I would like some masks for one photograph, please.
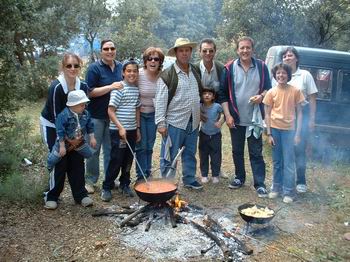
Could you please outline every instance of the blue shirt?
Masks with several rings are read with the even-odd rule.
[[[91,64],[88,69],[86,75],[86,81],[89,88],[89,93],[95,88],[101,87],[112,84],[113,82],[117,82],[122,80],[122,65],[119,61],[115,61],[115,67],[113,72],[110,67],[110,66],[106,64],[101,60]],[[90,97],[90,102],[88,106],[88,110],[90,113],[92,118],[103,119],[109,119],[107,109],[108,111],[108,106],[110,98],[110,92],[106,94],[98,97]]]
[[[203,104],[201,104],[201,112],[207,117],[207,121],[205,122],[201,122],[201,132],[202,132],[207,135],[214,135],[220,132],[222,130],[221,129],[216,127],[215,124],[220,118],[221,113],[223,113],[223,110],[220,104],[216,103],[214,103],[208,107]]]
[[[73,112],[67,107],[57,116],[56,123],[56,129],[57,135],[60,141],[62,141],[66,138],[73,139],[78,136],[77,132],[84,136],[86,133],[90,134],[94,132],[94,127],[91,121],[90,115],[88,111],[84,110],[82,114],[77,114]],[[78,121],[79,118],[79,123]]]
[[[139,90],[137,86],[133,86],[127,83],[128,82],[123,82],[123,89],[118,90],[114,90],[111,92],[111,96],[110,100],[109,105],[114,107],[116,110],[116,116],[119,121],[126,130],[134,130],[137,128],[136,117],[136,108],[141,106],[139,95]],[[110,120],[110,129],[115,130],[117,129],[116,125]]]

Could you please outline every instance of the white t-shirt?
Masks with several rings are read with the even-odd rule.
[[[307,99],[309,95],[317,93],[318,91],[317,87],[313,78],[310,72],[306,70],[303,70],[298,68],[296,72],[292,74],[292,79],[287,83],[289,84],[296,87],[301,90],[305,98],[306,99]]]

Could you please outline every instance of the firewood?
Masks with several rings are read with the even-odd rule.
[[[120,227],[124,227],[128,222],[138,215],[145,211],[150,205],[150,204],[147,205],[142,207],[136,211],[134,212],[123,220],[120,224]]]

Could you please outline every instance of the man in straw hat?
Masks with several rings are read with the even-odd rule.
[[[162,73],[157,83],[157,90],[155,100],[155,121],[159,132],[162,136],[163,140],[161,150],[161,169],[163,177],[168,174],[175,175],[169,168],[180,148],[185,147],[182,156],[182,160],[183,182],[185,187],[196,189],[202,189],[203,186],[196,180],[196,150],[197,146],[198,130],[200,119],[200,91],[202,87],[200,75],[190,63],[192,52],[197,44],[186,38],[178,38],[173,47],[168,50],[168,56],[176,56],[176,62]],[[169,157],[163,157],[169,154]]]

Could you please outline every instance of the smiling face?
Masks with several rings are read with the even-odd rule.
[[[295,55],[292,51],[288,51],[283,55],[282,59],[283,57],[283,63],[285,63],[292,67],[292,69],[296,69],[297,65],[297,61],[298,61],[296,56]]]
[[[104,43],[101,49],[101,57],[104,62],[108,64],[112,64],[116,57],[116,48],[113,42],[108,42]]]
[[[282,68],[279,68],[276,72],[275,78],[278,84],[284,85],[287,84],[288,80],[288,74],[286,70]]]
[[[157,73],[159,72],[160,64],[160,57],[158,53],[156,52],[152,52],[147,58],[146,64],[146,68],[149,72],[153,73]]]
[[[74,79],[80,74],[81,64],[80,66],[80,61],[76,58],[72,56],[70,56],[66,59],[65,59],[62,66],[63,66],[63,73],[65,78],[68,79]]]
[[[135,64],[130,64],[126,66],[124,72],[123,70],[123,74],[124,80],[130,84],[134,85],[137,84],[138,78],[138,66]]]
[[[248,40],[243,40],[238,43],[237,53],[240,58],[241,61],[244,62],[250,62],[253,54],[253,49],[252,42]]]
[[[214,44],[203,42],[200,49],[200,55],[204,63],[211,63],[213,61],[216,51],[214,45]]]

